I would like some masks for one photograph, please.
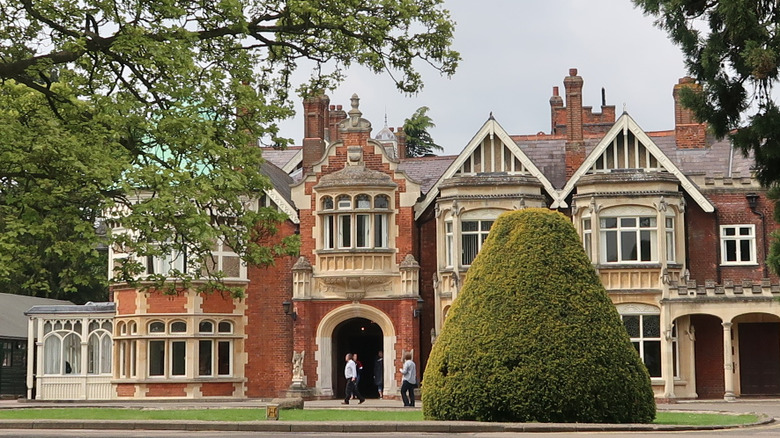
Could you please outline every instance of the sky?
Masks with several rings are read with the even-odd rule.
[[[436,143],[445,148],[439,155],[457,154],[464,148],[491,114],[509,134],[550,133],[550,114],[549,99],[555,85],[564,96],[563,80],[574,67],[584,80],[583,105],[599,110],[601,103],[601,88],[605,88],[607,105],[615,105],[617,116],[626,110],[645,131],[674,129],[672,89],[677,80],[686,75],[681,50],[670,42],[666,34],[628,0],[445,0],[444,4],[456,23],[453,48],[460,52],[462,59],[455,74],[450,78],[439,75],[434,69],[424,66],[420,69],[425,85],[420,93],[410,97],[398,91],[388,75],[376,75],[360,67],[351,68],[344,83],[329,95],[331,105],[341,104],[348,111],[352,93],[359,95],[362,116],[372,122],[372,136],[383,128],[385,113],[389,127],[398,127],[421,106],[430,107],[429,114],[436,126],[428,131]],[[282,134],[301,144],[303,124],[299,114],[295,119],[282,123]],[[301,113],[302,103],[296,103],[296,111]]]

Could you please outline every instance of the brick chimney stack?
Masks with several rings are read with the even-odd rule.
[[[551,115],[551,135],[554,135],[558,134],[557,126],[561,124],[565,123],[565,113],[564,103],[562,98],[559,94],[559,87],[554,85],[553,90],[553,94],[550,99]]]
[[[319,161],[324,153],[326,125],[329,121],[329,98],[325,95],[318,95],[320,96],[306,98],[303,102],[304,110],[304,136],[302,145],[303,153],[303,168],[304,174],[310,173],[313,164]]]
[[[673,92],[675,115],[675,136],[677,147],[682,149],[699,148],[704,148],[706,145],[706,124],[697,122],[692,110],[682,106],[680,93],[683,88],[690,88],[696,91],[701,91],[701,86],[695,83],[694,79],[686,76],[680,79],[674,87]]]
[[[328,121],[328,135],[327,139],[330,143],[334,143],[340,139],[339,132],[338,124],[342,121],[347,118],[347,113],[343,109],[342,105],[331,105],[330,107]]]
[[[397,128],[396,136],[397,140],[397,155],[399,159],[406,159],[406,135],[404,130],[402,126]]]
[[[581,166],[585,159],[585,151],[583,139],[583,118],[582,95],[583,79],[577,75],[578,72],[576,68],[569,69],[569,76],[564,79],[564,83],[566,98],[566,112],[567,116],[566,125],[566,135],[567,137],[565,146],[566,178],[570,178],[577,169]]]

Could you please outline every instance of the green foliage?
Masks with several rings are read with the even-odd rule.
[[[442,151],[443,147],[435,143],[428,131],[429,128],[436,127],[431,118],[427,115],[428,107],[424,106],[417,109],[412,116],[404,120],[404,132],[406,136],[406,157],[420,157],[431,153],[435,150]]]
[[[157,0],[110,2],[99,0],[0,0],[0,135],[0,285],[18,284],[23,293],[47,296],[74,293],[91,280],[99,255],[97,245],[109,246],[140,256],[170,254],[186,250],[190,258],[206,262],[215,239],[222,239],[250,265],[268,265],[278,256],[297,253],[297,238],[274,239],[275,229],[284,216],[273,210],[247,208],[270,183],[260,172],[261,157],[256,141],[283,147],[291,140],[279,137],[277,121],[292,115],[291,76],[299,64],[313,67],[314,74],[302,91],[329,89],[343,79],[343,69],[357,62],[376,72],[390,72],[402,92],[415,92],[422,87],[421,76],[413,64],[420,58],[445,75],[453,74],[460,55],[450,49],[454,24],[439,0],[235,0],[196,2],[181,0]],[[95,228],[106,211],[112,224],[134,229],[134,234],[95,235]],[[115,274],[118,280],[128,280],[142,268],[130,259]],[[149,278],[172,293],[193,280],[182,272],[174,284],[165,286],[163,278]],[[220,272],[210,272],[205,289],[223,289]]]
[[[765,188],[780,184],[780,110],[773,94],[773,86],[777,83],[780,63],[780,34],[777,29],[780,18],[780,5],[774,1],[760,0],[724,0],[707,2],[698,0],[633,0],[645,13],[657,17],[656,24],[668,33],[672,41],[679,45],[684,53],[686,66],[689,72],[702,86],[701,92],[682,92],[683,103],[694,111],[699,120],[708,123],[711,130],[718,138],[729,136],[736,147],[746,154],[752,152],[756,162],[756,176]],[[780,272],[780,245],[774,245],[769,264],[776,272]]]
[[[655,403],[648,373],[632,345],[615,309],[583,250],[571,222],[564,215],[544,209],[529,209],[502,214],[495,223],[479,254],[470,267],[464,287],[453,304],[427,364],[422,385],[423,411],[426,419],[449,420],[552,422],[647,423],[655,418]]]

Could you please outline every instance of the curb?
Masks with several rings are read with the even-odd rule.
[[[746,428],[767,425],[775,422],[774,418],[761,414],[753,414],[759,416],[759,421],[750,424],[701,426],[674,425],[630,424],[541,423],[494,423],[435,421],[405,422],[308,422],[282,421],[224,422],[145,420],[141,421],[109,420],[99,422],[78,420],[0,420],[0,430],[22,429],[49,430],[53,429],[68,430],[149,430],[184,431],[231,431],[254,432],[293,432],[360,433],[385,432],[451,433],[522,432],[621,432],[680,431],[701,431]]]

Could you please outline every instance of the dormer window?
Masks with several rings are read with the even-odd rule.
[[[322,207],[321,216],[323,234],[322,249],[357,249],[388,248],[389,199],[388,195],[379,195],[359,194],[353,197],[349,195],[339,195],[335,198],[337,210],[332,212],[332,197],[324,196],[319,203]]]

